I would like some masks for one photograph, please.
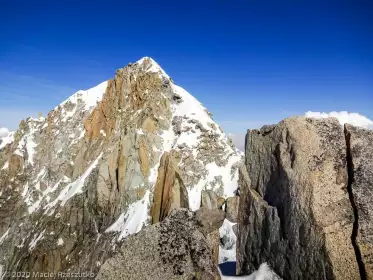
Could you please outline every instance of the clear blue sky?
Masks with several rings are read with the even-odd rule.
[[[302,115],[308,110],[324,112],[345,110],[362,114],[373,120],[373,0],[332,1],[288,0],[268,1],[264,0],[134,1],[57,1],[1,0],[0,5],[0,126],[7,126],[14,129],[20,118],[41,111],[45,113],[77,90],[89,88],[113,76],[116,70],[145,56],[153,57],[175,81],[191,93],[205,105],[226,130],[235,133],[244,133],[246,129],[277,121],[291,115]]]

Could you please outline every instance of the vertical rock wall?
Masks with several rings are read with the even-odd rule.
[[[240,170],[240,185],[241,195],[239,211],[239,227],[237,251],[237,272],[248,272],[264,262],[268,262],[279,275],[285,279],[360,279],[359,265],[352,240],[356,219],[349,191],[350,182],[348,173],[347,150],[345,136],[343,129],[335,118],[318,120],[300,117],[287,119],[274,126],[266,126],[259,130],[249,130],[246,139],[246,166]],[[371,189],[369,183],[359,189]],[[365,245],[360,247],[367,248],[367,238],[363,238]],[[369,197],[366,190],[363,197]],[[366,148],[363,153],[369,154]]]

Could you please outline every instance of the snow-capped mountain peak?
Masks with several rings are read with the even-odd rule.
[[[195,211],[201,206],[201,190],[213,190],[223,199],[236,194],[238,175],[237,169],[242,156],[202,104],[188,92],[175,84],[160,66],[151,58],[145,57],[136,62],[116,71],[115,77],[90,89],[78,91],[51,111],[47,117],[22,121],[18,130],[2,139],[0,143],[0,192],[8,199],[0,204],[0,210],[12,208],[13,213],[6,212],[11,219],[5,221],[0,229],[0,234],[8,230],[0,245],[5,252],[14,244],[27,250],[31,256],[38,256],[38,248],[47,246],[49,240],[61,250],[75,243],[68,253],[63,253],[66,259],[58,265],[71,269],[75,264],[67,261],[78,257],[98,261],[106,255],[92,255],[88,246],[83,247],[77,240],[88,237],[91,242],[97,242],[100,249],[109,252],[113,249],[108,240],[119,240],[140,230],[144,225],[161,220],[175,207],[187,207]],[[12,217],[27,217],[27,221],[21,218]],[[118,234],[114,239],[111,234]],[[22,270],[21,264],[16,268]]]

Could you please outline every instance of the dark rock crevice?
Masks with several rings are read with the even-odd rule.
[[[116,188],[118,193],[120,192],[119,181],[119,171],[118,166],[115,170],[116,180]]]
[[[359,215],[354,196],[352,188],[352,185],[354,181],[354,167],[352,155],[351,150],[351,145],[350,141],[351,135],[344,126],[344,131],[346,143],[346,157],[347,161],[348,181],[347,189],[349,196],[349,200],[350,200],[354,215],[353,232],[352,230],[351,239],[352,245],[354,249],[361,279],[362,280],[367,280],[367,275],[365,265],[362,259],[362,255],[359,247],[357,243],[357,239],[359,228]]]
[[[166,213],[166,206],[164,205],[165,203],[165,187],[164,187],[166,183],[166,179],[167,173],[165,173],[163,178],[162,179],[162,183],[163,189],[162,187],[161,195],[162,199],[160,203],[160,214],[159,221],[161,221],[165,218],[167,214]],[[169,158],[166,158],[165,164],[166,166],[169,165]]]

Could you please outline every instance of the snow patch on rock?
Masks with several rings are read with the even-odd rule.
[[[9,165],[9,163],[7,160],[1,170],[5,170],[8,169]]]
[[[77,194],[83,193],[82,192],[82,191],[85,181],[92,171],[97,165],[99,161],[103,154],[102,152],[90,165],[86,170],[78,179],[64,187],[64,188],[60,193],[58,197],[52,202],[47,205],[46,205],[45,209],[49,210],[49,209],[53,207],[60,201],[62,206],[70,199]]]
[[[142,58],[136,62],[136,64],[143,65],[145,65],[147,62],[147,67],[146,72],[153,72],[158,73],[168,79],[170,79],[170,78],[166,73],[160,66],[160,65],[151,58],[149,57],[144,57]]]
[[[130,205],[125,213],[122,213],[114,224],[107,228],[105,232],[116,232],[120,233],[117,239],[119,241],[125,238],[130,235],[134,234],[140,231],[143,226],[147,225],[149,204],[150,202],[150,191],[146,191],[144,197],[140,200]]]
[[[9,232],[9,227],[6,232],[5,230],[5,232],[0,238],[0,245],[7,239]]]
[[[45,228],[41,233],[37,234],[35,234],[29,245],[29,251],[32,251],[36,246],[38,242],[44,238]]]
[[[59,239],[58,237],[57,246],[62,246],[64,243],[63,239],[60,237]]]
[[[27,133],[23,136],[19,142],[17,147],[13,154],[15,154],[25,158],[27,154],[27,157],[26,164],[32,165],[34,164],[34,160],[35,150],[37,146],[35,142],[35,134],[38,133],[41,122],[44,122],[44,118],[34,119],[36,118],[28,118],[27,121],[28,129]]]

